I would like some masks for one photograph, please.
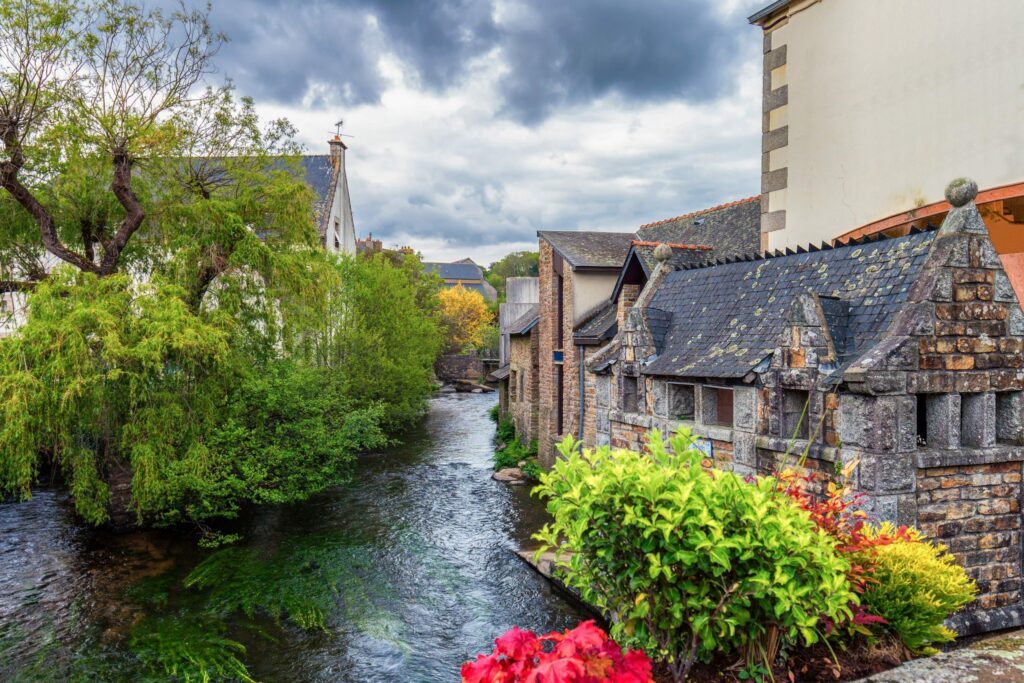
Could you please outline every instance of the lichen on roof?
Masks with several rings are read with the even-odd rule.
[[[573,269],[580,268],[596,268],[612,270],[620,268],[624,262],[634,236],[632,233],[589,231],[539,231],[538,236],[549,243]]]

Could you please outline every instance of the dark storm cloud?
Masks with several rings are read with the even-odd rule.
[[[521,122],[538,123],[559,105],[582,103],[613,92],[633,101],[707,100],[732,87],[737,64],[752,51],[742,15],[723,16],[715,7],[717,0],[511,0],[496,8],[495,0],[346,0],[303,2],[280,0],[218,0],[214,6],[212,21],[232,39],[217,59],[224,74],[235,79],[242,91],[260,99],[295,105],[311,95],[315,104],[361,104],[377,102],[385,86],[376,61],[384,53],[396,54],[412,69],[422,86],[439,92],[459,81],[471,59],[499,47],[509,70],[499,84],[505,112]]]

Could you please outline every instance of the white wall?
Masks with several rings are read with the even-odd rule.
[[[771,249],[825,240],[862,225],[942,199],[944,186],[956,176],[972,176],[983,190],[1024,180],[1024,0],[823,0],[796,13],[772,34],[772,49],[787,44],[786,68],[774,75],[788,84],[788,106],[776,115],[789,125],[788,147],[773,153],[773,167],[788,166],[788,187],[770,195],[771,210],[786,210],[786,229],[767,233]]]
[[[596,307],[604,303],[609,299],[618,276],[618,271],[610,274],[579,271],[573,271],[573,325],[577,324]]]

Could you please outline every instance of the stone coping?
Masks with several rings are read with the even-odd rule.
[[[834,463],[840,459],[840,448],[831,447],[818,443],[810,443],[805,439],[790,439],[761,435],[756,437],[755,444],[757,448],[782,453],[788,453],[792,456],[801,457],[806,450],[810,458]]]
[[[1024,447],[999,444],[995,446],[985,448],[933,449],[924,448],[917,451],[914,455],[914,461],[917,468],[922,469],[956,466],[980,465],[1024,461]]]

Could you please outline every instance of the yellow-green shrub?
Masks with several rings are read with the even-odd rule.
[[[933,644],[952,641],[956,635],[942,624],[946,618],[971,601],[976,593],[976,586],[943,545],[930,543],[917,531],[911,530],[908,540],[901,540],[867,550],[859,560],[874,569],[873,578],[860,599],[868,612],[886,618],[890,630],[897,635],[908,649],[916,653],[934,653]],[[867,534],[894,533],[892,525],[885,523]]]

